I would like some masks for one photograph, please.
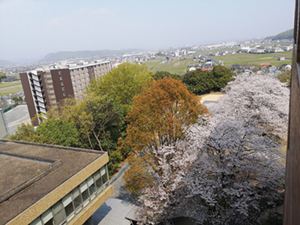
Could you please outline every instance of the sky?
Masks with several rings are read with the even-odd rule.
[[[62,51],[96,50],[109,49],[115,50],[122,49],[141,49],[150,50],[193,45],[213,44],[228,41],[237,41],[274,35],[292,28],[294,21],[295,0],[150,0],[38,0],[0,0],[0,59],[12,61],[36,61],[42,59],[46,54]]]

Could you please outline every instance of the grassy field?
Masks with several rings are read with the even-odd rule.
[[[241,48],[239,47],[227,47],[229,48],[213,49],[203,50],[199,53],[206,55],[210,53],[215,53],[221,51],[227,51],[238,50]]]
[[[22,84],[21,86],[21,81],[16,81],[16,82],[0,83],[0,95],[7,95],[16,93],[21,92],[23,91]]]
[[[276,66],[284,64],[291,64],[292,54],[292,52],[281,52],[283,53],[278,53],[258,54],[245,54],[247,53],[241,54],[228,55],[222,56],[216,56],[211,58],[216,61],[224,61],[224,66],[230,66],[237,63],[238,64],[252,64],[269,63]],[[277,57],[284,57],[287,59],[284,61],[278,61]]]
[[[186,73],[187,68],[191,63],[195,63],[197,64],[199,62],[193,62],[193,60],[192,59],[180,60],[172,61],[168,63],[164,64],[161,64],[159,63],[163,61],[163,57],[158,57],[160,58],[153,59],[146,62],[145,63],[148,67],[148,68],[154,72],[159,71],[167,71],[171,73],[176,74],[176,73],[181,75]]]

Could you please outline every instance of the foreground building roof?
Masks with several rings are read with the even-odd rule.
[[[9,141],[0,139],[0,191],[0,224],[66,224],[83,224],[109,197],[113,192],[113,188],[109,185],[107,168],[108,156],[105,152],[74,148],[57,146],[23,142]]]

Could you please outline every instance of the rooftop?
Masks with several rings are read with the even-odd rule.
[[[0,191],[0,224],[5,224],[19,214],[52,191],[57,187],[76,174],[104,154],[103,152],[83,149],[33,143],[11,141],[0,139]]]

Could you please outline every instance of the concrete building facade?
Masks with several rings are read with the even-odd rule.
[[[67,66],[62,68],[54,67],[47,70],[35,70],[20,74],[20,76],[31,120],[37,114],[41,114],[45,118],[46,118],[45,114],[48,108],[56,105],[64,99],[70,97],[74,97],[79,100],[83,96],[84,88],[92,79],[105,74],[110,71],[112,67],[110,61],[99,62],[95,61],[95,63],[78,65],[70,67]],[[39,119],[35,119],[32,124],[36,126],[40,123]]]

